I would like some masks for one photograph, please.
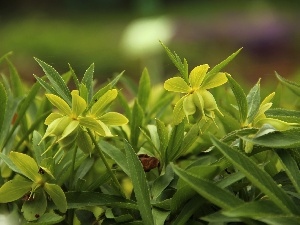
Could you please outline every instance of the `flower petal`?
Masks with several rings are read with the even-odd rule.
[[[193,115],[196,111],[195,103],[194,103],[193,99],[193,95],[188,95],[185,99],[184,97],[183,104],[183,110],[188,120],[188,116],[190,115]]]
[[[61,136],[58,141],[60,141],[71,134],[72,132],[78,128],[79,123],[80,122],[76,120],[72,120],[64,130]]]
[[[53,94],[46,94],[46,96],[53,106],[54,105],[62,114],[67,115],[71,115],[72,113],[71,109],[67,103],[61,98],[60,97]]]
[[[119,126],[124,125],[128,123],[128,119],[123,115],[119,113],[115,112],[109,112],[103,115],[104,116],[99,117],[99,120],[103,122],[105,124],[110,125],[114,125]]]
[[[184,81],[184,79],[180,77],[174,77],[165,81],[164,86],[165,89],[169,91],[183,93],[188,93],[191,89],[188,84]]]
[[[113,100],[117,97],[118,93],[119,92],[115,89],[113,89],[106,92],[106,93],[102,95],[92,107],[91,110],[91,114],[97,116],[95,117],[100,117],[104,112]]]
[[[266,98],[262,101],[261,106],[265,104],[270,102],[273,98],[275,94],[275,92],[273,92],[266,97],[264,97]]]
[[[185,116],[185,114],[183,108],[183,102],[187,95],[186,95],[182,97],[175,105],[173,112],[173,121],[174,125],[176,125],[180,123],[183,119]]]
[[[208,64],[204,64],[196,67],[192,70],[190,74],[189,79],[190,84],[193,89],[195,88],[199,88],[202,83],[204,79],[208,69],[209,69],[209,65]]]
[[[90,117],[81,117],[83,118],[79,118],[79,121],[80,125],[92,130],[101,136],[112,136],[108,128],[105,124],[101,122],[101,123],[94,118]]]
[[[209,89],[220,86],[225,83],[227,82],[227,78],[225,73],[221,72],[218,73],[208,79],[205,80],[201,86],[201,89]]]
[[[86,108],[87,105],[85,100],[80,96],[79,97],[79,93],[78,90],[74,90],[71,92],[72,98],[72,111],[74,115],[76,118],[83,113],[83,112]]]

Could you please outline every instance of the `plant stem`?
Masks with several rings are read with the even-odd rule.
[[[77,147],[75,144],[73,156],[72,160],[71,169],[69,184],[69,191],[72,190],[73,190],[74,173],[75,164],[77,151]]]
[[[115,184],[116,188],[120,191],[121,195],[126,198],[125,193],[124,193],[122,188],[118,180],[113,172],[110,167],[104,155],[97,142],[90,129],[87,129],[88,133],[91,138],[93,143],[101,158],[104,163],[107,170],[109,174],[110,174],[114,184]]]

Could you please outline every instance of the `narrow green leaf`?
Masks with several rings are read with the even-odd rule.
[[[167,165],[165,174],[162,175],[157,178],[153,183],[151,190],[153,198],[154,199],[156,199],[165,189],[171,182],[174,178],[174,173],[171,167]]]
[[[281,108],[272,108],[265,112],[265,114],[266,116],[272,118],[278,119],[286,122],[295,123],[300,123],[300,111],[294,110],[285,109]]]
[[[32,182],[22,177],[18,176],[11,180],[10,180],[2,185],[0,188],[0,203],[3,203],[12,202],[21,198],[27,193],[31,190]]]
[[[165,158],[167,161],[166,160],[166,165],[174,160],[175,160],[177,155],[180,150],[184,136],[184,122],[181,122],[181,123],[173,127],[169,140],[168,149],[167,147]]]
[[[196,177],[188,173],[176,166],[172,165],[174,172],[199,194],[214,204],[224,209],[228,209],[239,206],[244,202],[231,193],[221,188],[209,181],[205,179],[198,177]]]
[[[7,58],[6,59],[6,60],[8,64],[10,73],[11,85],[13,92],[14,96],[17,97],[22,96],[24,93],[24,85],[23,85],[18,72],[17,70],[11,61]]]
[[[150,94],[151,90],[151,83],[149,74],[147,69],[145,68],[142,73],[141,77],[139,81],[138,95],[137,96],[138,101],[143,109],[147,109],[146,108],[148,104]]]
[[[295,94],[298,96],[300,96],[300,85],[284,78],[281,76],[276,72],[275,73],[275,74],[278,80],[285,86],[289,89]]]
[[[4,60],[9,56],[13,54],[13,52],[11,51],[4,54],[4,55],[0,57],[0,62],[1,64],[3,60]]]
[[[36,58],[35,59],[42,68],[46,75],[49,80],[58,94],[70,105],[71,105],[71,95],[69,90],[66,84],[58,72],[51,66],[40,60]]]
[[[82,191],[78,192],[67,192],[65,193],[68,205],[67,204],[68,209],[79,208],[91,206],[102,206],[117,207],[131,209],[139,209],[137,205],[133,201],[127,200],[118,196],[114,196],[112,195],[95,192],[89,192]]]
[[[173,124],[176,125],[177,125],[182,122],[185,116],[186,116],[183,108],[183,104],[186,97],[186,95],[184,96],[176,103],[174,108],[173,111]]]
[[[37,131],[34,131],[33,133],[32,142],[32,146],[35,158],[38,165],[40,165],[40,164],[42,160],[42,156],[41,156],[42,154],[45,150],[45,146],[44,142],[41,142],[42,138],[41,134]]]
[[[126,140],[125,141],[125,146],[126,158],[130,175],[131,180],[132,180],[134,191],[137,202],[142,219],[145,225],[154,225],[154,221],[151,208],[150,199],[149,187],[146,178],[146,176],[140,161],[137,156],[134,150]]]
[[[168,217],[170,213],[169,211],[161,210],[157,208],[153,208],[152,211],[155,223],[155,225],[164,225],[166,220]]]
[[[75,72],[71,66],[72,65],[68,64],[69,65],[69,69],[71,73],[71,75],[75,84],[77,90],[79,90],[80,83],[77,76]]]
[[[60,211],[64,213],[67,209],[67,204],[66,197],[63,191],[59,185],[53,184],[45,183],[43,187],[44,189],[51,198],[52,200],[59,210]]]
[[[183,154],[187,151],[188,151],[190,147],[194,144],[196,140],[199,136],[200,131],[199,128],[198,124],[194,124],[190,129],[184,136],[183,141],[181,145],[180,149],[176,155],[175,158],[177,158]]]
[[[228,81],[231,88],[236,99],[238,108],[239,109],[240,123],[243,124],[246,122],[248,109],[246,96],[241,86],[228,74],[227,75]]]
[[[3,121],[4,123],[4,117],[6,112],[7,102],[7,96],[5,88],[1,82],[0,83],[0,113],[1,111],[0,116],[0,129],[2,132]]]
[[[108,91],[115,87],[116,84],[122,76],[124,72],[124,71],[122,72],[118,75],[110,82],[105,86],[97,91],[92,98],[92,99],[89,103],[88,108],[87,106],[88,111],[97,100],[98,102],[98,99]]]
[[[259,80],[256,85],[252,88],[247,96],[247,102],[248,108],[247,119],[248,123],[251,123],[257,114],[260,106],[260,80]]]
[[[16,167],[16,166],[10,158],[6,155],[0,152],[0,157],[7,166],[13,171],[17,173],[22,174],[22,173],[18,167]]]
[[[49,84],[42,79],[37,76],[34,74],[33,75],[41,86],[48,92],[50,93],[58,96],[59,95],[57,91]]]
[[[240,49],[239,49],[235,52],[232,54],[227,58],[220,63],[214,67],[207,73],[205,78],[203,82],[204,83],[207,81],[205,80],[210,80],[211,78],[212,77],[217,73],[221,71],[221,69],[223,69],[229,62],[233,60],[236,56],[242,49],[241,47]]]
[[[39,188],[34,192],[32,200],[26,201],[24,203],[21,210],[23,213],[24,218],[28,221],[34,221],[36,220],[45,213],[47,206],[47,199],[45,193],[42,188]]]
[[[168,145],[169,139],[169,133],[168,129],[163,122],[158,119],[156,119],[157,134],[158,134],[160,144],[158,145],[160,146],[159,150],[162,156],[166,155],[165,154],[166,149]]]
[[[276,183],[268,173],[260,168],[255,162],[245,155],[239,151],[230,147],[211,135],[211,140],[213,143],[222,154],[239,170],[257,187],[265,194],[280,208],[287,213],[292,213],[299,214],[299,209],[289,197]]]
[[[297,163],[291,155],[289,151],[288,150],[284,150],[280,149],[276,151],[282,163],[282,165],[286,173],[293,184],[298,193],[300,193],[300,174],[299,169]]]
[[[94,67],[94,63],[92,63],[88,69],[86,71],[82,79],[81,83],[85,85],[88,91],[88,101],[86,102],[90,102],[91,98],[92,100],[93,92],[93,83]]]
[[[188,81],[188,65],[186,59],[183,59],[183,63],[180,58],[175,52],[173,54],[167,46],[165,46],[160,40],[160,44],[162,45],[166,52],[169,57],[173,63],[177,68],[183,78],[187,83]]]
[[[296,148],[300,147],[300,142],[299,138],[300,132],[300,128],[289,129],[291,130],[281,131],[276,131],[272,133],[269,133],[265,135],[255,138],[250,138],[247,136],[240,136],[242,139],[250,142],[257,145],[274,148],[281,148],[285,149]]]
[[[130,122],[130,132],[131,130],[130,138],[130,142],[134,147],[137,146],[139,137],[140,135],[140,128],[142,125],[144,117],[144,112],[138,101],[136,100],[133,105],[131,119],[129,120]]]
[[[10,152],[9,157],[11,160],[21,172],[21,173],[27,177],[31,180],[35,182],[39,182],[41,179],[42,178],[40,174],[38,173],[39,169],[36,162],[35,163],[34,159],[27,155],[22,153],[16,152]]]

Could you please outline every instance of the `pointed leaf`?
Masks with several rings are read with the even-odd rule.
[[[6,60],[8,64],[10,73],[11,85],[13,92],[14,96],[17,97],[22,96],[24,93],[24,85],[23,85],[17,70],[11,61],[7,58],[6,59]]]
[[[175,106],[173,110],[173,124],[175,125],[179,125],[177,124],[181,123],[185,116],[186,116],[183,108],[183,104],[184,100],[187,96],[183,96],[175,105]]]
[[[164,86],[165,89],[169,91],[183,93],[188,93],[191,89],[191,87],[185,82],[183,78],[179,77],[173,77],[165,81]]]
[[[51,104],[55,106],[62,114],[67,115],[72,115],[72,111],[70,107],[63,99],[56,95],[50,94],[46,94],[47,99],[51,102]]]
[[[280,149],[276,151],[279,157],[283,167],[286,173],[293,184],[293,185],[298,193],[300,193],[300,174],[299,169],[297,163],[293,157],[291,155],[289,151]]]
[[[26,225],[45,225],[58,224],[64,220],[65,218],[65,216],[61,216],[55,213],[51,212],[50,212],[42,215],[37,221],[31,222],[27,222]]]
[[[166,163],[167,165],[170,161],[171,162],[176,159],[177,156],[182,144],[184,136],[184,122],[181,122],[181,123],[173,127],[169,140],[169,142],[168,147],[166,151],[165,158],[167,160]]]
[[[173,168],[175,173],[182,179],[191,187],[202,196],[214,204],[222,208],[223,209],[228,209],[239,206],[244,202],[231,193],[219,187],[213,183],[208,180],[202,178],[196,177],[188,173],[176,166],[172,165]]]
[[[83,78],[82,77],[82,81],[81,83],[85,85],[88,91],[88,102],[92,99],[93,93],[93,82],[94,68],[94,64],[95,63],[91,64],[89,68],[86,71]]]
[[[95,120],[94,118],[88,117],[83,117],[78,119],[81,126],[83,126],[96,132],[100,135],[102,136],[106,136],[108,131],[106,130],[108,129],[106,125],[101,122],[101,124],[100,125],[100,121]]]
[[[204,64],[196,67],[190,72],[189,81],[190,84],[193,89],[195,89],[199,88],[203,81],[209,68],[209,66],[208,64]]]
[[[146,178],[146,176],[140,161],[137,156],[135,152],[128,142],[125,139],[125,146],[126,158],[130,174],[130,177],[132,181],[135,195],[141,216],[144,224],[147,225],[154,225],[154,221],[151,209],[150,198],[149,187]]]
[[[41,161],[42,161],[42,157],[41,156],[45,150],[45,146],[44,142],[41,142],[42,138],[41,134],[37,131],[34,131],[33,133],[32,142],[32,146],[35,158],[38,165],[40,165]]]
[[[114,125],[119,126],[124,125],[128,123],[128,119],[126,117],[119,113],[115,112],[109,112],[99,117],[99,120],[103,122],[105,124],[110,125]]]
[[[70,64],[68,64],[71,75],[75,84],[77,90],[79,90],[80,83],[76,74],[74,70],[73,69]]]
[[[295,204],[284,191],[285,190],[281,189],[268,173],[260,168],[255,162],[245,155],[238,150],[232,148],[215,138],[215,137],[211,136],[211,140],[216,147],[237,169],[244,173],[247,178],[257,187],[265,194],[267,195],[270,200],[274,202],[277,206],[287,213],[292,213],[299,214],[299,209]]]
[[[298,96],[300,96],[300,85],[284,78],[281,76],[276,72],[275,73],[275,74],[278,80],[285,86],[289,89],[295,94]]]
[[[3,184],[0,188],[0,203],[5,203],[12,202],[21,198],[27,193],[31,190],[32,182],[22,177],[18,176],[11,180],[10,180]]]
[[[97,117],[99,117],[103,114],[106,109],[110,104],[117,96],[118,95],[118,91],[115,89],[113,89],[106,92],[106,93],[102,95],[92,107],[91,109],[91,113]]]
[[[34,159],[27,155],[22,153],[16,152],[10,152],[9,157],[11,160],[22,173],[23,175],[27,177],[31,180],[35,182],[37,182],[41,180],[42,176],[38,173],[39,169],[36,162],[35,163]]]
[[[6,110],[7,104],[7,96],[5,88],[1,82],[0,83],[0,113],[1,111],[0,116],[0,129],[2,132],[3,121],[4,123],[4,118]]]
[[[264,114],[268,117],[274,118],[277,119],[287,122],[289,122],[300,123],[300,111],[294,110],[285,109],[281,108],[272,108],[274,109],[270,109]]]
[[[241,48],[237,50],[237,51],[232,54],[227,58],[217,65],[210,70],[207,74],[203,82],[206,82],[206,80],[210,80],[211,78],[212,77],[217,73],[221,71],[221,69],[223,69],[229,62],[233,60],[238,53],[243,49]]]
[[[147,69],[145,68],[142,73],[142,75],[139,81],[138,96],[137,95],[138,101],[143,109],[146,109],[148,103],[151,90],[151,83],[149,74]]]
[[[41,86],[48,92],[50,93],[58,96],[59,95],[57,91],[49,84],[39,77],[34,74],[33,75]]]
[[[157,131],[159,139],[160,145],[159,151],[161,152],[161,155],[165,155],[165,151],[168,145],[169,139],[169,133],[168,129],[163,122],[158,119],[156,119],[156,123]]]
[[[247,102],[248,108],[247,119],[248,123],[251,123],[253,121],[259,110],[260,104],[260,80],[259,80],[256,85],[252,88],[247,96]]]
[[[66,197],[63,191],[59,185],[46,183],[44,185],[44,189],[51,198],[54,203],[57,207],[62,213],[66,212],[67,208],[67,204]]]
[[[140,133],[140,128],[142,125],[144,117],[144,113],[143,110],[138,101],[135,101],[132,110],[132,112],[130,120],[130,132],[131,130],[130,137],[130,141],[133,146],[137,146]]]
[[[45,119],[44,123],[45,125],[49,125],[54,121],[57,119],[62,118],[63,116],[62,114],[56,113],[52,113]]]
[[[248,108],[246,96],[241,86],[228,74],[227,73],[227,78],[232,91],[235,97],[239,110],[240,118],[240,122],[241,124],[245,123],[247,118]]]
[[[35,59],[42,68],[46,75],[49,80],[59,95],[60,96],[67,102],[67,104],[71,105],[71,95],[69,90],[66,84],[62,78],[56,70],[51,66],[40,60],[36,58]]]

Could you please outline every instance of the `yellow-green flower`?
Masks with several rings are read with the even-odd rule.
[[[164,88],[169,91],[177,92],[186,94],[176,103],[173,112],[173,121],[175,125],[180,123],[184,118],[193,115],[197,112],[199,113],[200,119],[207,117],[214,119],[214,109],[220,112],[218,108],[214,96],[207,90],[212,88],[217,87],[227,82],[227,78],[225,73],[221,72],[217,73],[212,76],[207,77],[206,75],[209,68],[210,67],[206,64],[195,67],[190,73],[188,83],[184,79],[180,77],[174,77],[166,80],[164,84]]]
[[[106,112],[107,109],[112,102],[117,97],[118,91],[115,89],[113,89],[108,91],[97,100],[90,109],[87,109],[87,104],[85,100],[79,94],[79,90],[74,90],[71,92],[72,98],[72,104],[71,108],[62,98],[53,94],[46,94],[46,96],[51,103],[58,109],[58,112],[52,113],[46,118],[45,123],[48,127],[43,138],[44,139],[49,136],[55,136],[57,140],[62,146],[66,146],[74,142],[77,136],[78,132],[85,128],[90,129],[98,135],[107,137],[108,136],[113,136],[108,126],[113,125],[120,126],[128,123],[128,119],[120,113],[114,112]]]

